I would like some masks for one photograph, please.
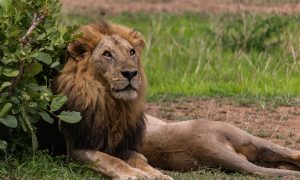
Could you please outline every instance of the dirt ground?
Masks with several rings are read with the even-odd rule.
[[[291,14],[300,12],[300,2],[288,0],[289,1],[282,1],[275,3],[276,1],[272,3],[268,3],[263,0],[255,0],[251,1],[245,0],[61,0],[63,4],[63,13],[76,13],[81,14],[87,12],[95,12],[104,15],[111,15],[120,13],[125,12],[146,12],[150,13],[161,12],[173,12],[180,13],[189,11],[190,12],[231,12],[236,13],[240,12],[259,13],[274,13]]]
[[[271,140],[276,143],[293,148],[300,149],[300,107],[287,107],[265,108],[258,106],[252,106],[248,107],[239,105],[231,101],[226,101],[218,99],[193,99],[181,98],[175,101],[148,103],[147,109],[147,113],[165,120],[174,121],[178,121],[192,119],[206,119],[227,122],[245,130],[254,135]]]

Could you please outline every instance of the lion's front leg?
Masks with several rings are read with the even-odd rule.
[[[139,169],[148,173],[151,177],[151,179],[160,180],[174,180],[170,176],[162,174],[161,172],[151,166],[147,163],[147,160],[143,155],[136,152],[133,152],[129,159],[126,162],[131,166]]]
[[[72,158],[82,163],[86,164],[92,169],[96,171],[113,179],[127,180],[150,179],[151,179],[148,174],[137,168],[132,167],[126,163],[122,160],[104,153],[98,151],[90,150],[74,150],[71,154]]]

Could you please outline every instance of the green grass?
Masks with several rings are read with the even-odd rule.
[[[24,153],[17,155],[5,157],[1,157],[0,164],[0,179],[32,180],[33,179],[39,180],[41,179],[45,180],[62,179],[78,180],[85,179],[99,179],[99,178],[104,180],[108,178],[102,176],[90,170],[86,167],[78,164],[75,162],[68,163],[64,163],[65,157],[58,157],[54,158],[49,156],[46,152],[38,152],[34,154],[30,154]],[[214,179],[266,179],[260,177],[241,174],[235,173],[227,174],[217,169],[205,169],[205,168],[199,171],[186,173],[172,172],[165,171],[164,173],[172,176],[175,180],[179,180]]]
[[[34,154],[28,153],[21,153],[17,155],[13,155],[5,157],[1,157],[0,162],[0,179],[22,179],[26,180],[36,179],[36,180],[41,179],[79,179],[99,179],[100,176],[92,171],[86,167],[72,162],[67,164],[64,161],[66,157],[57,157],[53,158],[46,153],[40,151]],[[108,179],[103,177],[102,177],[102,179]]]
[[[279,97],[291,99],[299,96],[300,88],[300,74],[299,43],[298,39],[300,32],[296,22],[299,21],[299,16],[253,15],[236,15],[224,14],[220,15],[198,14],[172,15],[168,14],[148,15],[139,14],[137,15],[124,14],[116,17],[108,18],[114,22],[124,24],[140,31],[144,34],[147,42],[147,46],[143,55],[143,59],[149,83],[148,94],[150,99],[156,99],[165,96],[208,96],[239,97],[243,96],[250,97]],[[90,18],[71,16],[67,18],[69,23],[84,24],[95,18]]]
[[[287,103],[294,99],[299,97],[300,87],[300,46],[299,42],[300,32],[298,24],[300,16],[283,16],[277,17],[270,23],[278,23],[278,26],[271,24],[266,24],[267,20],[274,17],[274,15],[236,15],[224,14],[220,15],[200,14],[192,14],[176,15],[166,14],[146,15],[140,14],[136,15],[125,14],[108,18],[114,22],[123,24],[134,28],[142,32],[145,36],[147,45],[143,55],[143,59],[149,83],[148,98],[154,100],[163,97],[167,99],[179,96],[190,96],[237,97],[242,105],[254,101],[262,101],[269,100]],[[0,158],[0,179],[99,179],[99,175],[82,166],[75,163],[65,164],[62,157],[53,158],[42,152],[35,154],[24,154],[5,157]],[[176,173],[166,172],[177,179],[266,179],[242,174],[227,174],[218,170],[203,169],[199,171],[190,173]],[[72,16],[70,15],[62,20],[62,24],[84,24],[97,19],[96,17]],[[275,30],[280,27],[280,31]],[[250,41],[249,37],[254,37]],[[262,28],[258,25],[263,24]]]

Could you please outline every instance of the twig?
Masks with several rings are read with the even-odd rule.
[[[45,20],[45,16],[42,14],[34,13],[34,16],[32,21],[31,26],[26,33],[20,40],[20,42],[21,42],[23,46],[31,44],[30,43],[30,36],[34,30],[35,30],[37,26]]]
[[[24,36],[19,40],[22,44],[23,46],[30,45],[30,36],[34,30],[35,30],[37,26],[45,20],[45,16],[42,14],[34,13],[34,14],[30,28],[28,30]],[[9,90],[10,95],[13,94],[14,89],[18,82],[21,78],[23,74],[24,66],[24,61],[20,61],[18,65],[18,68],[19,72],[18,76],[13,79],[12,81],[12,85]]]
[[[24,61],[20,61],[18,67],[19,73],[17,77],[13,78],[11,82],[12,84],[9,89],[8,91],[10,95],[12,95],[14,91],[14,89],[18,81],[20,80],[23,73],[24,67]]]
[[[14,82],[15,85],[20,79],[24,69],[24,61],[21,61],[19,64],[18,68],[19,72],[19,73]]]

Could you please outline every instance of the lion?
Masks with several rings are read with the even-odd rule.
[[[40,147],[52,150],[53,154],[59,154],[63,153],[75,160],[88,165],[94,170],[113,179],[172,179],[172,178],[151,167],[144,156],[138,153],[138,149],[143,140],[145,129],[145,118],[144,109],[145,101],[146,79],[140,56],[145,45],[144,39],[141,33],[121,25],[113,24],[109,22],[103,21],[99,23],[83,26],[80,30],[82,36],[70,43],[67,49],[67,55],[66,62],[58,77],[54,79],[53,91],[57,94],[63,94],[67,96],[67,101],[62,110],[82,112],[82,119],[79,123],[71,124],[61,122],[52,127],[41,125],[38,129],[38,134]]]
[[[218,167],[234,171],[273,176],[295,175],[300,176],[300,172],[296,171],[300,169],[300,152],[274,144],[260,138],[251,135],[231,125],[222,122],[193,120],[173,123],[167,123],[154,117],[145,114],[144,110],[145,102],[145,94],[147,83],[140,56],[145,45],[144,37],[138,32],[127,27],[102,21],[101,23],[83,26],[80,31],[84,34],[68,45],[66,62],[62,70],[54,82],[53,91],[58,94],[64,94],[69,98],[62,110],[80,111],[83,119],[77,124],[58,123],[51,125],[40,124],[37,131],[40,148],[47,148],[54,154],[66,154],[75,160],[88,165],[94,170],[114,179],[173,179],[152,167],[152,166],[167,170],[182,171],[197,170],[203,166]],[[284,169],[266,168],[279,166]]]
[[[221,169],[264,176],[285,176],[287,175],[300,176],[300,151],[290,149],[267,141],[261,138],[252,135],[234,126],[224,122],[203,120],[191,120],[179,122],[174,122],[168,123],[152,116],[146,115],[147,120],[146,127],[145,143],[143,145],[141,151],[146,157],[152,166],[167,170],[184,172],[192,170],[197,170],[203,167],[221,168]]]

